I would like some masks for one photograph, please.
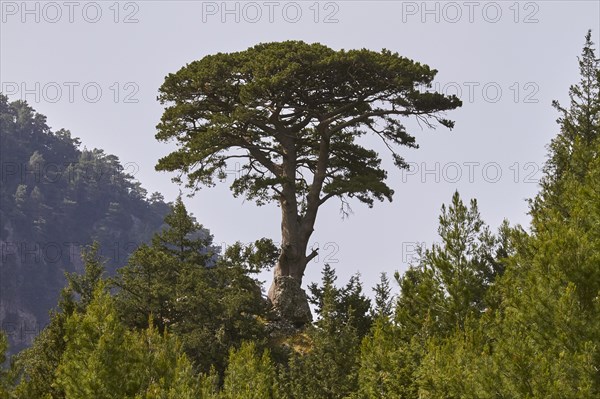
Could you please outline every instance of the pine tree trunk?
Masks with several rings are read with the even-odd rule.
[[[319,155],[315,175],[306,199],[306,207],[301,217],[297,201],[296,172],[296,142],[289,136],[282,136],[282,145],[285,149],[283,157],[282,170],[283,181],[280,202],[282,213],[282,238],[281,253],[274,271],[274,279],[268,295],[275,312],[279,318],[293,323],[297,325],[302,325],[313,321],[305,291],[301,289],[302,280],[306,266],[317,254],[316,250],[306,255],[309,240],[313,232],[318,209],[321,204],[320,194],[326,174],[329,150],[329,136],[321,127],[322,139],[319,146]]]
[[[296,213],[294,204],[281,200],[282,216],[282,242],[280,255],[274,270],[274,278],[268,296],[278,318],[296,325],[303,325],[312,321],[312,317],[306,294],[301,287],[304,272],[309,259],[306,255],[307,246],[310,235],[304,234],[301,227],[300,219]]]

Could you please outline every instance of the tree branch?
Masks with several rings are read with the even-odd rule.
[[[310,254],[306,257],[306,263],[308,263],[317,256],[318,256],[318,249],[313,249]]]

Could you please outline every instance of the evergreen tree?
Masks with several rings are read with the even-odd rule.
[[[310,322],[310,311],[300,288],[306,266],[318,251],[307,252],[319,208],[333,197],[341,200],[341,211],[347,214],[348,197],[372,206],[375,201],[391,200],[394,191],[386,184],[387,175],[377,151],[364,147],[357,138],[371,133],[386,144],[397,167],[406,168],[406,162],[395,150],[401,146],[418,147],[401,121],[402,117],[414,116],[431,128],[435,123],[452,129],[454,123],[443,116],[444,112],[459,107],[462,103],[457,97],[419,90],[421,86],[430,87],[437,71],[387,50],[376,52],[365,49],[336,51],[318,43],[310,44],[299,41],[286,41],[279,43],[263,43],[240,52],[209,55],[167,76],[160,90],[160,102],[168,105],[158,126],[156,138],[162,141],[177,140],[180,145],[177,150],[158,161],[157,170],[178,171],[187,178],[187,186],[196,190],[202,185],[213,185],[216,178],[223,180],[228,160],[242,160],[242,173],[231,185],[234,196],[243,195],[260,205],[275,201],[282,209],[281,232],[281,253],[274,270],[274,277],[269,297],[276,311],[289,322],[298,324]],[[278,306],[292,300],[295,306]]]
[[[344,287],[340,288],[336,287],[337,276],[335,271],[329,264],[325,264],[322,274],[322,280],[320,285],[313,283],[308,286],[310,293],[309,300],[315,307],[315,311],[319,317],[323,317],[325,311],[329,312],[328,317],[337,319],[340,324],[351,323],[361,338],[369,331],[372,321],[370,313],[371,305],[371,301],[362,291],[362,283],[358,274],[352,276],[348,282]],[[329,301],[329,305],[332,309],[326,309],[326,302]]]
[[[199,393],[198,381],[193,374],[191,364],[184,355],[177,340],[168,334],[161,335],[151,322],[149,328],[143,331],[129,331],[121,324],[112,298],[101,283],[95,290],[93,299],[84,313],[76,312],[71,315],[66,322],[65,351],[57,370],[56,385],[64,390],[66,399],[103,398],[138,398],[142,399],[167,398],[197,398]]]
[[[187,211],[180,195],[172,208],[171,213],[167,214],[165,218],[165,224],[169,227],[154,236],[153,241],[154,247],[158,247],[164,252],[174,255],[181,264],[208,265],[209,260],[214,256],[212,245],[212,237]]]
[[[84,262],[84,274],[67,273],[68,285],[62,290],[60,300],[56,310],[52,311],[49,323],[36,338],[32,346],[21,352],[14,359],[13,371],[19,379],[13,393],[14,397],[20,399],[39,398],[60,399],[65,398],[65,393],[62,387],[56,385],[56,371],[61,360],[66,347],[66,323],[69,317],[75,312],[84,312],[91,301],[97,286],[103,283],[102,276],[104,272],[103,261],[100,256],[98,243],[95,243],[82,251],[82,258]]]
[[[375,305],[372,312],[372,319],[382,318],[388,320],[392,316],[393,312],[393,298],[391,294],[391,289],[389,280],[386,273],[381,273],[380,277],[380,281],[373,290],[375,294]]]
[[[434,244],[430,250],[426,250],[421,260],[423,267],[433,270],[433,277],[444,292],[442,321],[451,327],[458,326],[463,326],[468,315],[474,312],[482,312],[487,306],[485,299],[485,294],[499,274],[498,263],[494,258],[496,247],[496,239],[481,219],[478,209],[476,200],[472,199],[468,209],[463,203],[456,191],[449,207],[442,205],[442,212],[439,218],[439,234],[442,240],[441,244]]]
[[[9,399],[9,388],[8,373],[5,368],[6,364],[6,354],[8,347],[8,340],[4,332],[0,330],[0,399]]]
[[[533,228],[537,228],[536,220],[542,221],[548,217],[547,213],[551,210],[558,212],[565,218],[569,216],[565,205],[571,194],[566,186],[569,175],[580,182],[584,176],[589,162],[597,155],[595,147],[592,143],[600,138],[600,59],[597,58],[590,30],[585,37],[585,42],[581,57],[578,58],[579,63],[580,79],[579,83],[571,86],[569,90],[570,105],[566,108],[554,100],[553,105],[561,115],[557,121],[560,127],[560,132],[551,142],[549,146],[549,158],[545,166],[544,175],[541,181],[541,190],[532,202],[531,212],[534,217]]]
[[[266,349],[261,356],[258,355],[256,345],[250,342],[244,342],[238,350],[232,349],[230,353],[227,369],[225,375],[223,393],[219,396],[224,399],[275,399],[280,397],[277,382],[277,376],[275,368],[271,360],[269,352]]]
[[[420,352],[413,343],[413,341],[407,341],[402,338],[401,332],[391,321],[384,318],[376,318],[371,334],[363,339],[360,351],[360,367],[358,372],[359,390],[355,397],[363,399],[389,398],[417,398],[418,385],[415,380],[416,371],[419,364]]]
[[[506,223],[500,228],[499,239],[492,235],[481,219],[476,201],[472,200],[469,207],[465,206],[456,191],[449,206],[442,205],[439,230],[441,244],[435,244],[429,249],[420,248],[418,264],[411,266],[401,277],[397,272],[396,279],[400,287],[400,293],[396,301],[394,319],[390,320],[384,317],[377,320],[371,334],[362,342],[359,373],[360,387],[359,396],[368,398],[387,397],[418,398],[422,383],[419,377],[423,359],[427,359],[428,347],[452,335],[455,330],[462,331],[468,318],[478,318],[491,304],[495,296],[487,295],[504,269],[504,256],[511,250],[505,247]],[[386,297],[385,281],[378,288],[379,296]],[[378,300],[385,304],[385,300]]]
[[[513,243],[506,261],[506,270],[494,288],[495,304],[493,310],[444,341],[431,345],[420,370],[421,396],[425,398],[454,397],[478,398],[507,397],[552,398],[594,398],[600,396],[600,349],[600,272],[598,268],[600,204],[600,142],[597,135],[600,122],[600,109],[598,105],[598,79],[600,72],[588,33],[580,65],[582,81],[570,90],[571,108],[562,110],[560,133],[550,146],[551,152],[540,193],[532,203],[532,235],[515,230],[509,238]]]
[[[312,284],[310,288],[313,294],[311,301],[317,305],[317,313],[321,318],[307,331],[311,343],[307,353],[294,353],[290,358],[288,367],[283,377],[285,392],[285,397],[302,399],[331,398],[344,398],[355,393],[358,389],[359,347],[361,335],[358,329],[362,328],[368,330],[370,323],[356,321],[355,317],[359,320],[367,319],[370,306],[369,300],[361,294],[361,285],[357,276],[353,277],[345,288],[340,289],[335,286],[336,276],[334,270],[326,265],[323,271],[321,285]]]
[[[420,248],[418,264],[411,267],[402,277],[396,276],[401,290],[396,306],[396,323],[403,332],[404,339],[420,335],[423,345],[428,338],[435,336],[442,336],[453,329],[462,327],[470,315],[477,316],[490,307],[489,290],[504,270],[504,257],[509,249],[505,248],[508,225],[504,222],[499,231],[498,236],[493,235],[480,217],[476,200],[471,200],[470,207],[466,207],[456,191],[449,206],[443,205],[439,219],[439,232],[441,243],[432,245],[431,249]]]
[[[100,247],[98,242],[94,242],[87,248],[82,251],[82,258],[84,265],[84,274],[70,273],[66,273],[66,277],[68,282],[68,290],[78,297],[77,306],[77,310],[82,311],[89,305],[93,298],[96,287],[103,281],[103,277],[105,273],[104,259],[99,255]]]
[[[176,301],[184,295],[177,291],[180,283],[189,276],[189,269],[206,268],[213,256],[212,237],[187,211],[180,196],[172,207],[171,213],[165,217],[166,228],[153,237],[151,245],[143,244],[133,253],[126,266],[118,271],[119,277],[115,283],[120,289],[117,299],[117,305],[127,325],[144,329],[151,315],[157,327],[162,331],[176,319]]]
[[[224,371],[230,348],[238,346],[245,340],[260,340],[264,335],[264,325],[260,319],[266,309],[260,286],[249,274],[251,268],[262,262],[268,262],[268,251],[274,249],[265,241],[256,242],[259,247],[255,252],[241,253],[230,249],[222,260],[216,260],[211,236],[187,211],[179,197],[166,219],[167,228],[153,238],[151,245],[142,245],[132,255],[127,265],[120,270],[116,284],[119,289],[116,300],[118,310],[127,326],[135,328],[147,328],[150,315],[161,332],[167,329],[180,339],[184,349],[198,370],[208,372],[213,366],[220,376]],[[264,250],[262,255],[256,254]]]

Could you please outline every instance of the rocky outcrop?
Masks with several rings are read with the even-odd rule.
[[[269,294],[273,315],[276,320],[283,320],[297,326],[302,326],[312,321],[312,316],[305,291],[301,287],[299,283],[295,278],[288,276],[276,276],[270,289]]]

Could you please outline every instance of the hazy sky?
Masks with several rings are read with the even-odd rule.
[[[431,243],[437,241],[437,223],[440,207],[458,189],[464,199],[477,198],[484,220],[495,229],[505,217],[513,223],[528,224],[526,199],[535,195],[549,140],[557,133],[556,113],[550,104],[554,98],[566,104],[568,87],[578,80],[578,59],[587,29],[593,29],[593,42],[600,43],[600,1],[469,1],[447,2],[364,1],[273,1],[241,2],[165,1],[69,1],[43,2],[1,1],[0,88],[11,100],[25,99],[39,112],[46,115],[52,129],[67,128],[89,148],[97,147],[116,155],[149,192],[159,191],[172,201],[180,190],[169,174],[154,172],[155,162],[174,147],[154,140],[155,129],[163,110],[155,96],[166,75],[208,54],[243,50],[257,43],[292,39],[323,43],[335,49],[366,48],[379,51],[384,47],[439,70],[436,87],[448,94],[460,94],[464,107],[447,115],[456,121],[456,129],[421,130],[413,122],[407,121],[422,148],[401,150],[414,169],[410,172],[394,171],[391,159],[376,139],[370,140],[390,168],[389,183],[396,192],[393,203],[377,203],[373,210],[352,201],[354,214],[346,220],[340,219],[339,204],[333,200],[321,209],[311,243],[321,246],[321,256],[309,264],[304,282],[316,281],[325,261],[337,266],[341,282],[359,270],[368,288],[376,282],[381,271],[405,270],[417,242]],[[228,188],[230,181],[185,200],[191,211],[214,234],[216,243],[249,242],[264,236],[279,240],[279,210],[274,204],[261,207],[232,197]]]

